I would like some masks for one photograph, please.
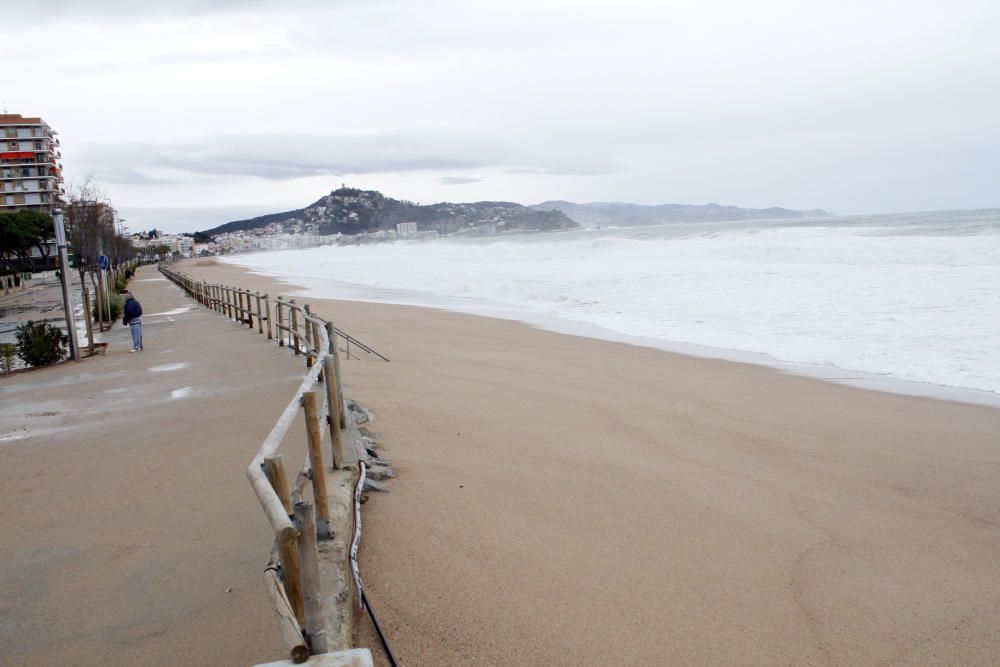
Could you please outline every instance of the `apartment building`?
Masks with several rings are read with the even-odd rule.
[[[17,114],[0,114],[0,211],[9,211],[25,209],[48,213],[61,202],[63,191],[63,182],[61,174],[61,156],[57,133],[40,118],[27,118]]]

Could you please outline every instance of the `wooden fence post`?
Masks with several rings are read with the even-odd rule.
[[[336,326],[331,322],[327,322],[326,326],[330,343],[330,352],[333,356],[334,362],[337,395],[339,399],[339,408],[338,412],[341,429],[347,428],[347,411],[343,396],[341,376],[341,371],[339,359],[339,353],[336,342]]]
[[[335,365],[332,356],[328,356],[323,359],[328,410],[328,423],[331,439],[332,464],[334,469],[342,469],[344,458],[340,419],[340,400]]]
[[[314,500],[316,504],[316,519],[319,539],[330,539],[331,533],[325,470],[321,449],[321,436],[318,398],[315,391],[303,392],[302,403],[304,409],[307,431],[309,456]]]
[[[305,616],[304,631],[313,655],[327,652],[327,644],[324,626],[322,597],[320,581],[316,533],[315,515],[312,504],[301,501],[294,506],[295,515],[299,525],[298,549],[300,555],[302,587],[304,596]]]
[[[263,335],[263,317],[261,307],[261,296],[259,292],[255,292],[255,297],[257,314],[258,326],[258,333]]]
[[[252,303],[251,294],[249,290],[244,290],[246,306],[246,323],[248,327],[252,330],[254,323],[254,316]]]
[[[278,297],[276,301],[277,325],[276,335],[279,337],[279,346],[283,347],[285,344],[285,337],[286,333],[284,329],[286,326],[285,321],[284,302],[281,297]]]
[[[301,571],[296,542],[283,543],[278,539],[278,550],[283,572],[286,592],[296,616],[300,624],[304,623],[304,609],[303,594],[301,586]],[[281,454],[273,455],[264,459],[264,472],[289,515],[294,515],[286,476]]]
[[[272,331],[272,326],[271,311],[269,299],[269,295],[265,293],[264,297],[264,305],[266,313],[267,327],[267,332],[268,340],[273,340]]]
[[[310,349],[312,346],[312,339],[311,335],[312,323],[310,318],[311,314],[311,310],[309,304],[305,304],[303,307],[303,328],[305,344],[306,358],[306,367],[310,369],[313,365],[313,358],[310,353]]]
[[[297,355],[300,353],[300,349],[298,329],[298,321],[297,310],[294,299],[290,299],[289,302],[290,306],[289,307],[291,315],[291,322],[292,342],[295,354]]]
[[[318,360],[321,353],[321,338],[320,327],[314,322],[311,328],[313,350],[315,354],[315,358]]]

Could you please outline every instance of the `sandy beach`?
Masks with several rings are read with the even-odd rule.
[[[344,363],[346,393],[372,408],[385,453],[401,472],[390,492],[366,503],[362,569],[372,602],[401,662],[410,665],[509,664],[995,664],[1000,658],[1000,558],[1000,409],[862,390],[745,364],[693,358],[635,346],[551,333],[513,322],[410,307],[299,298],[392,360],[352,359]],[[281,293],[295,288],[202,259],[181,266],[195,277]],[[370,631],[358,638],[378,651]]]

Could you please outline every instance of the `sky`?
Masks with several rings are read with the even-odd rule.
[[[44,118],[59,134],[68,189],[90,182],[111,199],[130,230],[195,231],[240,218],[303,207],[343,184],[418,202],[502,200],[531,204],[548,200],[726,204],[750,207],[824,208],[839,214],[1000,207],[1000,4],[994,0],[912,1],[576,1],[175,0],[165,7],[114,0],[24,2],[3,0],[5,52],[19,54],[0,75],[0,103],[8,112]]]

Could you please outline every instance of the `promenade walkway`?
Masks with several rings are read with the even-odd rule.
[[[0,379],[0,665],[247,665],[283,657],[284,652],[262,584],[262,568],[273,537],[245,477],[245,467],[301,380],[303,366],[286,352],[192,302],[151,267],[142,268],[130,286],[145,309],[145,352],[129,354],[129,331],[120,325],[105,338],[112,344],[106,356]],[[291,442],[304,442],[304,436],[294,433]]]

